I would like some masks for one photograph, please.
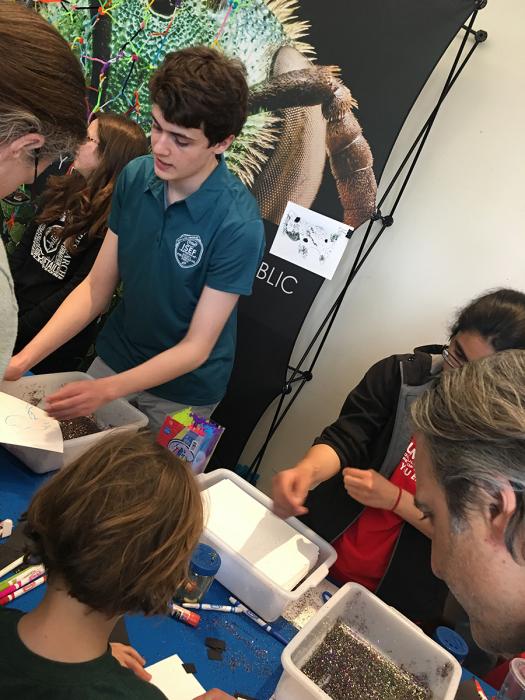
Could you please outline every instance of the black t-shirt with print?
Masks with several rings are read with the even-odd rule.
[[[42,329],[72,290],[88,275],[99,252],[102,239],[95,239],[84,250],[85,234],[78,236],[75,241],[79,248],[79,252],[72,255],[57,234],[64,226],[64,216],[62,219],[51,224],[38,224],[34,223],[27,228],[19,244],[9,258],[19,310],[19,326],[15,353],[20,350]],[[95,325],[91,323],[86,330],[61,349],[62,360],[57,368],[46,368],[47,372],[74,369],[80,357],[87,351],[94,337]],[[67,361],[71,355],[71,362]]]

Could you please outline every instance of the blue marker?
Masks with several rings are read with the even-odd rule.
[[[242,604],[237,599],[230,595],[229,600],[233,605],[237,605],[240,610],[243,613],[271,635],[275,639],[285,646],[289,643],[289,642],[271,627],[268,623],[258,616],[252,611]]]

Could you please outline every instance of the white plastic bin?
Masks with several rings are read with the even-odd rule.
[[[101,428],[110,426],[114,429],[65,441],[63,454],[35,448],[3,444],[5,448],[16,456],[33,471],[40,474],[59,469],[69,464],[89,449],[98,441],[116,430],[123,429],[136,431],[148,424],[148,418],[141,412],[123,399],[117,399],[95,411],[96,421]],[[0,384],[1,391],[20,399],[35,404],[47,395],[52,393],[69,383],[77,381],[94,379],[87,374],[82,372],[64,372],[23,377],[16,382],[4,382]]]
[[[234,551],[224,542],[205,529],[201,540],[218,551],[221,557],[221,566],[215,578],[234,595],[266,621],[276,620],[290,603],[294,602],[309,589],[319,584],[326,576],[330,567],[335,561],[337,556],[334,548],[310,529],[295,518],[290,518],[286,521],[302,535],[319,547],[319,558],[317,563],[304,580],[291,592],[279,587],[265,575],[256,569],[243,557]],[[225,469],[219,469],[208,474],[201,474],[197,478],[201,492],[226,478],[230,480],[268,509],[272,510],[272,500],[237,474]]]
[[[326,635],[339,619],[346,623],[385,656],[408,671],[427,681],[432,694],[432,700],[454,700],[461,677],[461,667],[456,659],[431,639],[399,612],[387,605],[365,588],[355,583],[348,583],[341,588],[319,611],[313,619],[302,629],[284,649],[281,659],[284,670],[275,693],[276,700],[329,700],[329,696],[299,670],[324,640]]]

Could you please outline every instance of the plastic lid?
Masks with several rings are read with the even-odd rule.
[[[433,637],[439,644],[456,658],[460,662],[464,660],[468,654],[469,648],[463,637],[448,627],[440,626],[436,628]]]
[[[221,565],[221,560],[220,556],[213,548],[208,545],[200,543],[193,553],[190,567],[191,571],[200,576],[215,576]]]

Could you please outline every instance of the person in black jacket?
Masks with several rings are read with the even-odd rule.
[[[18,352],[43,328],[67,296],[88,274],[97,256],[106,231],[114,185],[120,172],[128,162],[148,152],[148,141],[142,129],[130,119],[121,115],[100,113],[89,125],[87,141],[78,149],[71,175],[49,178],[49,185],[42,196],[43,204],[33,224],[29,226],[9,259],[19,309],[17,338],[14,353]],[[84,331],[33,368],[36,373],[76,370],[96,336],[97,324],[95,320]]]
[[[409,617],[421,621],[440,617],[447,592],[445,584],[433,576],[430,565],[430,545],[431,527],[414,503],[416,481],[414,467],[416,445],[410,430],[409,411],[411,403],[435,381],[441,372],[508,348],[525,348],[525,294],[514,290],[502,289],[478,298],[461,311],[451,330],[449,346],[422,346],[410,354],[391,356],[376,363],[347,397],[338,420],[325,429],[304,457],[293,468],[283,471],[273,479],[274,511],[282,517],[298,516],[315,531],[335,546],[339,558],[330,573],[340,583],[352,580],[364,585]]]

